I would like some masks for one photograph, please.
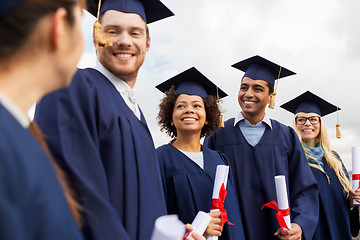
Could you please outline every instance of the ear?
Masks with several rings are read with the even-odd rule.
[[[63,8],[58,8],[52,17],[51,36],[51,45],[54,50],[58,50],[61,46],[61,43],[63,38],[66,33],[67,22],[66,21],[67,11]]]
[[[150,48],[151,39],[150,37],[146,44],[146,51],[147,53]]]

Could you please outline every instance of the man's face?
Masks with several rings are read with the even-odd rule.
[[[243,77],[242,81],[238,95],[238,101],[240,106],[242,110],[242,113],[245,118],[250,117],[254,118],[255,117],[261,117],[264,115],[266,106],[270,100],[269,88],[266,81],[260,80],[254,80],[248,77]]]
[[[102,47],[96,46],[99,62],[106,68],[115,75],[126,82],[132,81],[135,83],[138,71],[144,61],[145,55],[150,46],[150,40],[147,41],[146,24],[144,20],[139,15],[132,13],[126,13],[113,10],[109,10],[104,13],[101,23],[102,25],[102,31],[109,34],[112,38],[113,43],[113,47]]]

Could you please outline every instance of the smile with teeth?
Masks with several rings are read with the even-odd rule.
[[[134,55],[133,54],[127,53],[115,53],[114,55],[119,58],[124,58],[122,59],[130,58]]]
[[[246,104],[254,104],[256,103],[252,101],[248,101],[244,100],[243,102]]]
[[[315,130],[309,129],[305,129],[301,131],[305,132],[313,132]]]
[[[193,118],[185,118],[181,120],[183,121],[190,122],[197,121],[197,119]]]

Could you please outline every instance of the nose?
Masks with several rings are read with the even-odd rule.
[[[250,87],[249,90],[248,88],[244,95],[245,97],[249,98],[253,96],[253,91],[251,89]]]
[[[304,125],[308,125],[306,126],[312,125],[310,121],[311,120],[307,118],[304,124]]]
[[[192,106],[187,106],[185,109],[185,113],[194,113],[194,110]]]
[[[127,47],[131,46],[131,37],[128,32],[124,31],[122,32],[115,37],[114,38],[113,42],[117,43],[116,44],[120,46]]]

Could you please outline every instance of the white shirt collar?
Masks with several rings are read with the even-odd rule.
[[[97,60],[95,67],[96,71],[97,70],[105,76],[115,87],[120,94],[127,105],[133,112],[138,119],[141,120],[141,116],[139,107],[137,103],[136,102],[136,98],[134,93],[134,89],[130,88],[130,87],[127,83],[116,76],[108,70],[98,61]]]
[[[13,102],[1,92],[0,93],[0,102],[4,107],[24,128],[28,128],[29,124],[30,124],[30,120],[26,114]]]
[[[238,112],[240,113],[235,117],[234,124],[234,126],[239,122],[242,120],[246,121],[244,122],[250,124],[251,124],[247,119],[246,120],[242,114],[242,112]],[[267,115],[266,116],[266,112],[264,116],[264,117],[261,122],[264,122],[265,123],[271,128],[272,128],[271,122]],[[258,123],[257,124],[261,123],[260,122]]]
[[[120,93],[129,92],[133,92],[134,90],[124,81],[119,78],[112,73],[104,67],[101,63],[97,61],[95,67],[95,69],[99,71],[101,73],[106,77],[108,78],[108,79],[115,87]]]

